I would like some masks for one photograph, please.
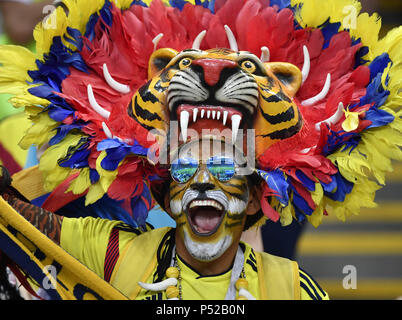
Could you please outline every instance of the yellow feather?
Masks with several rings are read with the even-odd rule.
[[[320,0],[292,0],[290,5],[294,6],[302,4],[301,10],[297,10],[295,16],[300,25],[304,27],[317,27],[323,24],[329,17],[331,23],[337,22],[341,22],[343,27],[348,26],[350,27],[350,22],[353,17],[357,17],[361,9],[361,4],[355,0],[328,0],[324,1]]]
[[[51,191],[67,178],[71,171],[71,168],[63,168],[58,165],[58,160],[65,157],[67,155],[68,149],[72,146],[76,146],[82,137],[82,135],[68,134],[61,142],[46,149],[40,159],[39,166],[39,170],[43,173],[44,177],[44,189],[47,191]]]
[[[324,192],[322,187],[320,183],[315,183],[315,190],[311,192],[311,195],[312,199],[317,206],[321,204],[323,200]]]
[[[29,109],[30,111],[33,108],[39,109],[43,112],[43,107],[47,107],[50,103],[48,100],[31,95],[26,89],[23,89],[23,93],[15,96],[9,99],[9,101],[13,106],[17,108],[21,107],[25,107],[25,110]],[[28,112],[26,113],[29,115],[32,113]],[[37,114],[36,112],[35,115]]]
[[[85,203],[86,205],[91,204],[95,202],[101,198],[107,191],[110,186],[117,176],[118,170],[111,171],[103,169],[101,165],[102,160],[106,157],[107,154],[106,151],[102,151],[98,157],[96,161],[96,169],[100,177],[98,182],[92,184],[89,188],[88,194],[86,196]]]
[[[381,28],[381,19],[376,12],[371,16],[367,13],[363,13],[357,17],[351,17],[351,27],[349,28],[344,27],[350,30],[350,35],[356,39],[360,38],[363,45],[369,47],[370,51],[364,58],[371,61],[376,57],[372,50],[377,45],[379,33]]]
[[[50,50],[51,45],[55,36],[61,36],[65,34],[67,26],[67,18],[64,9],[60,6],[46,16],[44,20],[37,24],[34,30],[33,35],[36,42],[36,50],[39,55],[42,55]]]
[[[125,9],[129,8],[133,1],[131,0],[115,0],[114,2],[118,8]]]
[[[85,204],[86,206],[90,204],[94,203],[101,198],[102,198],[105,193],[105,191],[101,185],[99,181],[90,186],[87,194],[85,198]]]
[[[20,46],[10,45],[0,45],[0,93],[7,93],[15,95],[23,95],[29,86],[27,83],[32,80],[28,75],[27,70],[32,70],[36,69],[35,56],[32,52],[25,48]]]
[[[91,185],[90,176],[89,172],[90,172],[89,168],[82,168],[78,177],[73,180],[70,185],[67,191],[71,191],[75,194],[80,194],[86,191],[90,186]]]
[[[315,190],[311,192],[311,195],[312,199],[317,206],[317,207],[311,215],[312,216],[307,216],[308,221],[315,227],[317,227],[322,223],[324,208],[324,191],[320,183],[316,183],[315,186]]]
[[[97,157],[96,165],[96,169],[100,177],[99,181],[104,191],[106,192],[116,177],[118,172],[118,170],[111,171],[103,169],[101,165],[102,160],[106,157],[107,154],[106,151],[102,151],[98,158]]]
[[[29,128],[19,144],[22,149],[27,149],[33,144],[40,146],[48,142],[55,133],[54,129],[58,126],[58,123],[51,119],[47,113],[40,113],[33,118],[34,124]]]
[[[320,204],[310,216],[307,216],[307,220],[316,228],[320,225],[321,225],[323,218],[324,214],[324,208],[322,204]]]
[[[344,131],[349,132],[353,131],[357,129],[359,125],[359,112],[353,112],[349,111],[349,107],[347,110],[344,110],[345,115],[345,119],[342,124],[342,127]]]
[[[381,188],[378,184],[372,181],[366,180],[357,181],[354,186],[353,190],[350,194],[346,195],[344,202],[338,202],[327,199],[327,203],[333,208],[333,211],[339,220],[344,221],[349,217],[353,215],[359,215],[361,207],[372,208],[378,206],[374,201],[376,191]]]
[[[281,210],[280,215],[280,222],[282,226],[287,226],[291,224],[293,220],[294,213],[294,209],[292,205],[288,205]]]
[[[85,33],[87,23],[89,20],[91,15],[100,11],[105,4],[105,0],[78,1],[76,0],[65,0],[64,2],[67,7],[69,11],[69,14],[67,18],[67,25],[78,30],[83,34]]]
[[[14,78],[20,80],[25,80],[28,76],[25,70],[32,69],[36,69],[35,58],[36,60],[36,55],[26,48],[21,46],[11,45],[0,45],[0,64],[2,64],[1,69],[3,70],[7,70],[7,68],[14,68],[13,72],[14,71],[19,71],[16,76],[10,75]],[[1,75],[2,77],[5,75]]]

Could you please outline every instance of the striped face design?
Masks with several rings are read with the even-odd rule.
[[[175,219],[180,237],[184,243],[187,250],[195,259],[202,261],[210,261],[220,257],[229,247],[235,239],[239,238],[242,232],[246,216],[246,212],[249,199],[249,190],[246,176],[235,175],[227,181],[222,181],[215,176],[213,172],[207,168],[207,163],[201,160],[196,171],[192,173],[191,178],[182,183],[172,180],[169,193],[170,199],[170,209],[172,217]],[[191,155],[193,159],[199,159],[195,152]]]
[[[288,138],[299,132],[302,126],[302,119],[297,106],[293,98],[301,84],[301,71],[295,66],[288,63],[263,62],[253,54],[244,51],[238,52],[226,49],[214,49],[208,50],[190,49],[179,52],[169,49],[159,49],[151,56],[149,64],[149,80],[133,97],[128,113],[144,127],[159,136],[165,138],[172,120],[178,121],[180,130],[177,134],[184,143],[188,139],[190,128],[201,134],[203,129],[231,130],[232,140],[236,139],[240,129],[255,129],[257,157],[276,141]]]

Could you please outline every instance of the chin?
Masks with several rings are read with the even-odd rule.
[[[222,238],[220,238],[215,242],[200,242],[196,241],[190,236],[186,230],[184,230],[184,243],[187,250],[194,259],[204,262],[207,262],[215,260],[222,256],[231,245],[233,243],[233,239],[231,235],[227,235]]]

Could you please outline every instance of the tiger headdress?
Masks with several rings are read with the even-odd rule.
[[[201,32],[194,42],[193,48],[177,52],[172,49],[160,49],[152,54],[149,65],[149,81],[137,91],[132,100],[129,114],[145,128],[155,132],[167,132],[172,121],[178,121],[182,140],[187,141],[188,128],[205,129],[231,129],[232,140],[236,140],[239,129],[255,128],[257,158],[276,140],[281,140],[291,137],[300,131],[303,121],[296,103],[293,99],[302,82],[302,72],[295,66],[288,63],[267,63],[269,52],[264,50],[265,54],[261,59],[251,53],[237,50],[235,39],[231,38],[234,44],[233,49],[211,49],[203,51],[198,48],[205,32]]]
[[[319,2],[312,0],[262,1],[256,0],[154,1],[64,0],[34,31],[38,51],[34,53],[17,46],[3,46],[0,50],[0,91],[13,93],[12,103],[17,107],[24,107],[33,122],[21,143],[22,147],[49,145],[40,160],[39,167],[44,177],[44,187],[50,194],[45,204],[54,209],[84,196],[86,207],[109,204],[131,214],[131,222],[142,226],[153,203],[150,189],[167,179],[166,170],[154,161],[148,161],[150,154],[158,155],[160,145],[172,138],[172,123],[177,120],[178,139],[185,141],[194,129],[229,129],[233,141],[248,129],[255,130],[255,171],[265,180],[261,204],[265,217],[286,225],[294,219],[307,219],[317,227],[329,208],[341,219],[358,212],[361,206],[372,206],[378,185],[372,178],[383,184],[385,173],[391,170],[391,159],[401,159],[402,129],[400,116],[401,28],[393,30],[382,41],[378,39],[379,21],[377,15],[358,14],[361,5],[353,0]],[[342,9],[346,6],[354,7],[355,23],[351,28],[349,13]]]

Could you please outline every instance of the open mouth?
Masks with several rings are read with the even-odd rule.
[[[197,235],[202,236],[208,236],[216,232],[220,225],[223,219],[225,212],[223,206],[218,202],[209,198],[208,200],[195,200],[191,201],[188,207],[187,214],[189,222],[193,232]]]
[[[200,132],[205,129],[214,130],[220,130],[221,132],[225,129],[231,129],[231,135],[232,141],[236,141],[239,130],[244,123],[243,119],[244,117],[243,113],[234,108],[221,106],[207,105],[200,105],[180,104],[176,110],[177,116],[180,123],[180,128],[183,140],[185,142],[188,136],[188,129],[190,128]]]

